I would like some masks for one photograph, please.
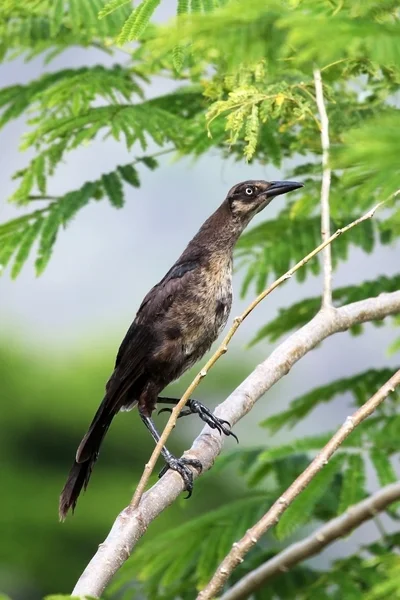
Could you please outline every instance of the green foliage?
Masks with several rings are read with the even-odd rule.
[[[331,459],[329,463],[322,469],[306,488],[294,501],[287,509],[281,518],[276,528],[276,535],[278,539],[282,539],[292,534],[309,520],[312,514],[315,506],[329,487],[342,466],[344,460],[343,456],[337,455]]]
[[[393,376],[397,369],[383,368],[385,369],[371,369],[351,377],[336,380],[326,385],[318,387],[292,401],[287,409],[280,413],[273,415],[261,423],[262,426],[268,429],[271,433],[275,433],[283,427],[292,427],[306,417],[318,406],[322,403],[330,402],[338,395],[347,393],[351,393],[353,400],[354,406],[362,406],[368,399],[373,391],[378,389]],[[388,397],[388,401],[397,401],[397,393]]]
[[[273,279],[279,277],[311,251],[320,243],[320,217],[314,216],[300,217],[292,217],[287,208],[274,220],[269,220],[252,229],[241,237],[237,245],[236,255],[242,267],[247,267],[247,272],[242,289],[242,296],[246,293],[253,282],[256,292],[260,293]],[[354,247],[362,249],[365,253],[372,253],[379,239],[376,223],[370,220],[366,220],[346,235],[341,236],[334,242],[332,254],[333,268],[337,267],[339,263],[348,259],[350,249]],[[295,273],[297,280],[301,282],[305,280],[308,275],[316,275],[320,273],[320,258],[316,257]],[[333,222],[332,231],[339,229],[344,223]],[[389,244],[391,236],[382,241]],[[287,235],[292,242],[288,246]],[[292,208],[293,213],[296,209],[296,203]],[[285,236],[281,235],[285,230]]]
[[[182,586],[194,588],[207,582],[215,567],[227,553],[233,542],[242,536],[250,525],[262,515],[272,499],[264,494],[252,494],[251,496],[229,503],[223,507],[199,517],[194,521],[178,526],[153,540],[150,546],[146,539],[135,553],[135,561],[124,564],[119,579],[110,589],[111,593],[115,592],[126,582],[131,580],[133,568],[137,578],[144,583],[147,598],[172,597],[179,592]],[[171,547],[174,547],[174,560],[171,562]]]
[[[394,469],[389,459],[382,451],[379,447],[370,449],[370,457],[377,474],[379,481],[382,486],[395,482],[397,479]]]
[[[131,13],[123,25],[117,39],[118,43],[122,45],[141,38],[161,0],[142,0]],[[204,13],[210,13],[214,8],[223,3],[222,0],[189,0],[177,0],[177,16],[180,17],[190,14],[195,14],[204,11]],[[109,15],[120,8],[131,2],[131,0],[111,0],[99,11],[99,18],[101,19]]]
[[[400,578],[399,573],[400,561],[398,555],[392,554],[386,554],[388,555],[383,555],[370,562],[370,567],[379,569],[380,573],[380,582],[379,580],[373,585],[371,591],[366,595],[367,600],[383,600],[387,598],[392,598],[395,600],[400,598]]]
[[[346,457],[345,468],[343,475],[343,483],[341,491],[338,512],[339,514],[347,510],[351,506],[362,500],[367,495],[366,490],[366,481],[365,464],[361,456],[357,454],[350,454]]]
[[[0,59],[10,59],[23,53],[29,60],[42,53],[46,53],[46,60],[49,61],[61,52],[74,45],[100,47],[108,52],[108,48],[105,42],[106,38],[114,38],[119,32],[130,11],[128,7],[123,7],[119,12],[109,16],[107,20],[98,21],[98,13],[103,7],[103,0],[39,0],[35,2],[28,2],[23,5],[13,0],[7,0],[1,3],[0,12]]]
[[[319,574],[310,585],[301,589],[299,596],[302,600],[309,600],[316,598],[326,599],[331,598],[337,599],[346,598],[357,600],[381,600],[390,598],[396,600],[400,598],[398,583],[398,556],[395,549],[398,545],[398,534],[388,535],[385,541],[370,544],[364,547],[362,551],[343,559],[334,561],[332,568]]]
[[[135,40],[139,38],[148,24],[151,17],[156,8],[160,3],[161,0],[142,0],[138,6],[131,14],[125,23],[118,37],[118,41],[121,45],[129,41]]]
[[[311,320],[320,308],[320,297],[315,298],[308,298],[287,308],[279,309],[278,316],[261,329],[250,344],[254,344],[265,338],[271,341],[275,341],[285,334],[302,326]],[[392,277],[382,276],[373,281],[366,281],[358,285],[343,287],[334,289],[333,294],[334,303],[338,307],[370,297],[375,297],[384,292],[393,292],[398,290],[400,285],[400,274]],[[353,333],[359,334],[361,325],[353,330]],[[378,320],[375,324],[379,326],[380,322]]]
[[[39,241],[37,256],[35,263],[36,274],[40,275],[47,265],[52,253],[59,229],[68,225],[79,210],[85,206],[92,200],[98,201],[105,196],[115,208],[121,208],[124,203],[124,197],[123,186],[124,182],[135,187],[140,187],[139,173],[133,164],[142,163],[152,170],[157,165],[156,158],[149,156],[139,157],[134,163],[117,166],[116,170],[105,174],[97,181],[87,182],[79,189],[68,192],[63,196],[49,200],[44,195],[43,200],[48,200],[48,204],[45,208],[26,214],[0,226],[0,264],[3,270],[15,255],[10,275],[14,278],[18,275],[27,259],[35,241]],[[23,197],[26,201],[32,200],[36,197],[25,196],[30,190],[26,190]]]

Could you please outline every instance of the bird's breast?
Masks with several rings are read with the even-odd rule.
[[[232,266],[230,263],[225,269],[221,275],[222,275],[220,282],[216,289],[215,306],[215,316],[216,338],[225,326],[230,313],[233,295],[232,288]]]
[[[185,355],[197,354],[202,356],[216,339],[226,324],[231,309],[232,301],[232,261],[217,261],[210,265],[208,269],[203,272],[197,291],[192,313],[185,334]]]
[[[186,370],[192,366],[207,352],[226,324],[230,312],[232,301],[232,261],[216,261],[198,270],[187,287],[183,289],[179,302],[174,302],[168,313],[168,318],[163,322],[161,337],[163,341],[161,350],[157,354],[157,360],[171,367],[171,380],[178,377]]]

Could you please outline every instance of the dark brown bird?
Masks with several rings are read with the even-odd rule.
[[[158,403],[176,404],[178,400],[160,397],[160,392],[200,359],[216,339],[227,322],[232,302],[232,253],[239,236],[254,216],[268,205],[274,197],[302,187],[301,182],[250,180],[233,186],[223,203],[206,221],[162,280],[151,289],[144,299],[118,351],[114,370],[106,385],[105,395],[86,434],[78,447],[75,460],[60,498],[59,512],[61,520],[65,518],[70,508],[74,509],[82,488],[86,488],[103,439],[115,415],[121,410],[129,410],[137,406],[141,418],[157,442],[160,437],[150,416]],[[198,460],[174,457],[165,447],[161,453],[166,462],[162,474],[169,468],[179,472],[190,496],[193,484],[193,473],[189,467],[203,468]],[[227,422],[217,418],[200,402],[190,400],[183,414],[196,413],[213,428],[226,435],[232,435]]]

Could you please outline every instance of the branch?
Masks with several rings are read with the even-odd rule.
[[[329,199],[331,176],[331,171],[329,167],[329,151],[330,147],[329,132],[329,122],[324,99],[321,73],[319,69],[314,69],[314,82],[316,95],[316,99],[320,120],[320,124],[322,155],[322,165],[323,171],[322,175],[321,196],[321,234],[323,242],[330,237],[330,216]],[[323,307],[328,308],[332,306],[332,270],[331,249],[328,245],[323,252],[323,270],[324,276],[323,299]]]
[[[351,507],[343,514],[325,524],[315,532],[303,540],[293,544],[257,568],[247,574],[223,595],[220,600],[242,600],[250,596],[274,576],[286,571],[308,558],[318,553],[324,548],[339,538],[344,537],[354,529],[368,520],[375,518],[376,514],[383,511],[391,504],[400,499],[400,481],[386,486],[368,498]]]
[[[227,352],[229,342],[243,321],[256,307],[260,302],[322,250],[330,245],[335,239],[355,226],[368,219],[373,217],[376,211],[383,203],[380,203],[362,216],[346,226],[337,230],[334,234],[324,241],[317,247],[257,296],[244,311],[241,316],[235,318],[233,324],[227,334],[218,348],[200,372],[196,376],[183,395],[177,404],[172,410],[169,418],[148,462],[145,467],[130,505],[132,509],[137,508],[163,447],[174,428],[180,413],[183,408],[200,382],[223,354]]]
[[[228,420],[233,425],[250,411],[258,399],[262,396],[289,371],[305,355],[329,336],[347,330],[354,325],[374,320],[380,320],[388,316],[400,313],[400,290],[350,304],[331,311],[321,311],[308,323],[289,337],[273,351],[265,361],[258,365],[255,369],[225,401],[216,408],[215,413],[218,417]],[[99,597],[114,575],[127,559],[136,544],[152,521],[177,498],[183,490],[183,480],[177,473],[170,471],[148,491],[144,494],[138,507],[134,509],[130,506],[123,510],[116,519],[110,532],[88,565],[74,588],[72,595],[82,597],[88,596]],[[203,473],[210,469],[221,451],[224,439],[206,425],[187,454],[199,459],[203,466]],[[200,475],[194,473],[195,478]]]
[[[211,600],[222,587],[236,566],[243,561],[243,558],[247,553],[270,528],[279,521],[279,518],[326,464],[337,449],[356,427],[376,410],[376,409],[385,399],[400,383],[400,369],[370,398],[370,399],[351,416],[347,418],[345,422],[317,456],[303,472],[255,525],[247,531],[240,541],[234,543],[232,549],[220,564],[207,586],[198,594],[198,600]]]

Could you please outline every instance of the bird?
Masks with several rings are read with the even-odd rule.
[[[207,352],[226,324],[232,306],[232,275],[233,249],[239,237],[254,216],[264,209],[275,197],[304,187],[302,183],[287,181],[248,180],[233,186],[220,206],[205,222],[167,273],[145,296],[118,350],[114,369],[106,384],[104,397],[90,425],[77,450],[74,462],[60,496],[59,507],[59,520],[64,520],[70,510],[74,511],[81,491],[86,489],[103,440],[114,417],[120,411],[128,411],[136,407],[142,420],[157,444],[160,436],[151,417],[158,404],[177,405],[178,399],[159,396],[163,389],[196,363]],[[182,457],[178,459],[164,446],[161,453],[166,463],[160,477],[169,469],[177,471],[182,477],[185,490],[191,495],[193,487],[193,472],[190,467],[201,471],[202,467],[200,460]],[[196,414],[211,427],[226,435],[234,435],[228,422],[217,417],[204,405],[191,398],[180,415]]]

